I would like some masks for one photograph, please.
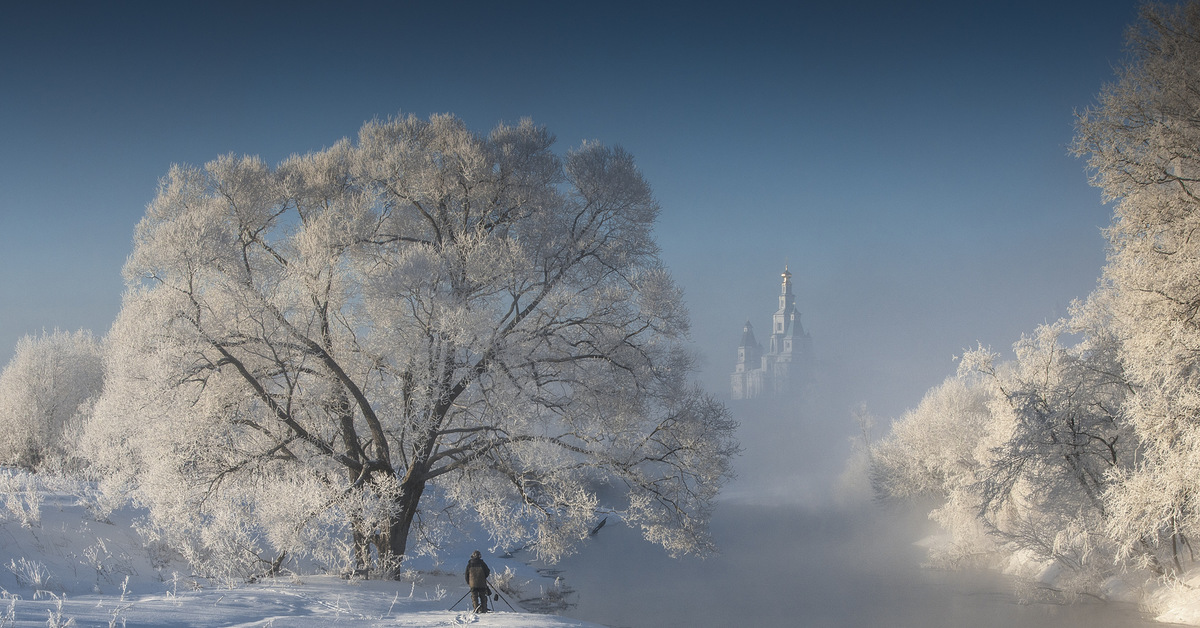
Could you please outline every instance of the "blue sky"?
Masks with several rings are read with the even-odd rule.
[[[634,154],[663,207],[658,233],[664,260],[686,290],[706,385],[725,395],[744,320],[766,328],[785,262],[795,275],[799,305],[823,367],[831,373],[838,411],[860,401],[881,416],[896,416],[954,370],[953,356],[978,342],[1004,350],[1035,325],[1064,315],[1069,302],[1090,292],[1105,260],[1101,230],[1112,212],[1088,183],[1083,161],[1068,155],[1074,112],[1089,105],[1122,57],[1122,36],[1138,10],[1133,1],[872,3],[853,3],[435,3],[24,3],[0,21],[0,355],[7,359],[19,336],[57,328],[105,333],[120,306],[121,276],[134,227],[171,163],[201,164],[223,153],[256,154],[271,162],[332,144],[376,116],[453,112],[479,131],[526,116],[554,131],[563,151],[588,138],[622,146]]]

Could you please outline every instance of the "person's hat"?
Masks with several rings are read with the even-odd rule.
[[[476,550],[471,554],[472,559],[473,558],[481,558],[481,554],[480,551]]]

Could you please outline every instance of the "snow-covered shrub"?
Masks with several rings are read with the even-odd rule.
[[[126,496],[105,492],[96,482],[86,481],[77,482],[71,493],[76,497],[78,504],[88,510],[92,517],[98,522],[109,523],[109,518],[114,511],[126,503]]]
[[[491,577],[491,583],[501,592],[516,597],[520,596],[524,586],[528,585],[530,581],[521,582],[517,580],[517,572],[510,566],[506,565],[504,572],[494,572]]]
[[[20,585],[31,588],[36,591],[47,590],[51,587],[52,576],[45,564],[40,561],[27,559],[22,557],[11,560],[8,569],[16,578]]]
[[[75,459],[75,440],[103,386],[104,368],[102,344],[86,331],[71,333],[57,331],[37,337],[24,335],[18,342],[12,359],[0,374],[0,464],[15,465],[36,471],[48,465],[59,471],[73,470],[80,464]]]
[[[64,597],[55,596],[55,608],[47,611],[48,615],[47,628],[70,628],[76,625],[74,618],[66,617],[64,613],[63,606]]]
[[[98,538],[96,542],[85,548],[81,556],[77,557],[82,563],[95,571],[98,585],[101,580],[110,584],[115,584],[114,576],[121,577],[127,582],[129,574],[133,571],[130,557],[123,553],[113,554],[104,540]]]

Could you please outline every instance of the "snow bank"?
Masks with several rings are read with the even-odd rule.
[[[1156,614],[1156,620],[1164,622],[1191,625],[1200,625],[1200,570],[1191,570],[1174,582],[1160,583],[1150,586],[1145,598],[1145,607]]]

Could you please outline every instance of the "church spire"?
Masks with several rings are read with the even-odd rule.
[[[785,263],[785,267],[781,275],[781,287],[778,299],[779,306],[773,317],[768,346],[766,350],[755,340],[750,322],[745,322],[741,344],[738,349],[738,360],[731,378],[733,399],[748,399],[763,395],[778,396],[795,392],[802,381],[809,376],[811,365],[811,340],[801,323],[801,317],[796,302],[789,265]]]

